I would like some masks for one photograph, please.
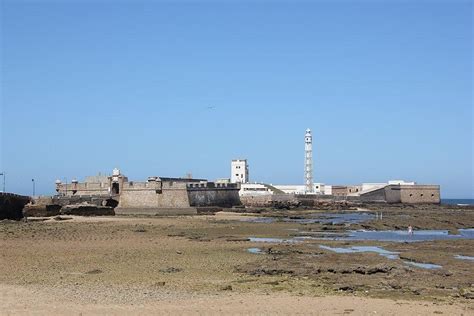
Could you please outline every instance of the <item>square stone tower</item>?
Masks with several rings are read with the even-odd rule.
[[[248,164],[246,159],[233,159],[231,163],[231,182],[234,183],[248,183],[249,179],[249,171]]]

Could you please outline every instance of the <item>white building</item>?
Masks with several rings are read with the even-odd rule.
[[[240,196],[250,196],[269,195],[274,194],[271,187],[267,185],[260,183],[242,183],[241,186],[239,193]]]
[[[274,187],[288,194],[308,194],[307,186],[305,185],[274,185]],[[322,183],[313,183],[312,188],[312,194],[329,194],[325,192],[328,186]]]
[[[246,159],[233,159],[231,163],[231,182],[234,183],[248,183],[249,181],[249,169],[248,164]]]

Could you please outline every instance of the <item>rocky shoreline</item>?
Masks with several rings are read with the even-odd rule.
[[[383,208],[367,206],[353,210],[294,209],[290,210],[261,209],[257,212],[219,212],[214,215],[157,217],[109,216],[85,217],[72,215],[46,218],[40,221],[17,222],[11,221],[0,222],[0,244],[3,256],[8,264],[3,267],[0,283],[24,287],[40,287],[46,291],[59,287],[74,302],[86,302],[90,297],[89,292],[98,286],[105,289],[94,298],[98,303],[126,304],[139,301],[145,304],[158,297],[173,297],[172,293],[188,296],[214,297],[223,293],[237,295],[296,295],[307,298],[337,296],[417,301],[461,306],[468,312],[473,312],[474,272],[469,258],[474,257],[474,239],[427,240],[419,242],[339,239],[350,231],[369,231],[394,230],[406,233],[407,226],[411,225],[415,232],[432,229],[443,229],[455,234],[461,229],[474,227],[474,213],[471,209],[440,206],[397,207],[384,205]],[[372,251],[376,248],[385,250],[386,257]],[[113,293],[127,293],[123,300]],[[336,253],[333,249],[358,250]],[[127,292],[125,288],[141,289]]]

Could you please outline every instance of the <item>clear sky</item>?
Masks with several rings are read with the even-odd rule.
[[[7,191],[31,195],[33,177],[39,194],[53,194],[55,179],[79,179],[118,167],[132,180],[144,180],[149,176],[183,176],[190,171],[194,177],[213,178],[230,177],[230,160],[235,158],[249,159],[251,180],[277,184],[302,184],[304,179],[304,132],[307,127],[313,129],[315,181],[330,184],[353,184],[401,179],[441,185],[443,198],[474,198],[473,169],[473,1],[218,1],[23,1],[1,0],[1,146],[0,171],[6,171]]]

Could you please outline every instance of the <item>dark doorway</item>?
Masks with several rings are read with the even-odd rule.
[[[113,183],[112,186],[112,194],[117,195],[119,194],[119,183]]]

